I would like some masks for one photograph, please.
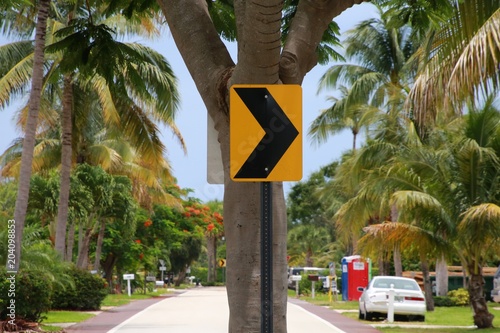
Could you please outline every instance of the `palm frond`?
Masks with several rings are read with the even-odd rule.
[[[20,41],[0,46],[0,57],[4,60],[0,66],[0,108],[5,107],[16,96],[21,96],[29,90],[30,86],[32,72],[34,47],[32,41]]]

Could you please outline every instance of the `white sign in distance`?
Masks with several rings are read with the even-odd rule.
[[[135,279],[135,275],[133,274],[124,274],[123,277],[124,280],[133,280]]]
[[[292,275],[292,281],[300,281],[302,280],[302,276],[300,275]]]

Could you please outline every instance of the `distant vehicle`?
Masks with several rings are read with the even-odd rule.
[[[389,291],[392,285],[395,291],[394,304],[394,315],[402,315],[418,321],[425,321],[426,308],[425,297],[417,282],[413,279],[409,278],[389,276],[376,276],[370,282],[367,288],[358,288],[363,293],[359,299],[359,319],[371,320],[380,317],[387,318]]]
[[[320,288],[326,289],[329,287],[328,282],[328,278],[320,273],[328,270],[324,268],[312,267],[290,267],[288,271],[288,288],[291,289],[295,289],[296,285],[296,281],[293,280],[292,276],[296,275],[311,274],[319,275],[319,279],[322,283],[322,285],[317,287],[319,288],[317,289],[322,289]]]

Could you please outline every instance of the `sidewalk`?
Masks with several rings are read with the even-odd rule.
[[[128,319],[152,305],[166,299],[168,297],[176,296],[175,295],[158,297],[142,300],[135,300],[126,305],[116,307],[103,311],[99,314],[83,322],[78,323],[65,328],[66,333],[105,333],[124,322]]]
[[[120,333],[124,332],[143,333],[165,332],[174,333],[220,333],[227,332],[229,313],[225,288],[215,287],[202,287],[171,295],[161,298],[134,301],[126,305],[107,310],[84,322],[66,328],[67,333]],[[306,332],[323,333],[381,333],[371,326],[349,318],[327,308],[310,304],[304,301],[290,298],[287,309],[287,319],[288,333],[302,333]]]
[[[315,305],[299,299],[293,298],[289,298],[288,301],[289,308],[291,304],[296,305],[300,307],[306,311],[324,320],[337,328],[340,332],[349,333],[380,333],[380,331],[373,327],[369,325],[347,317],[335,311],[322,306]]]

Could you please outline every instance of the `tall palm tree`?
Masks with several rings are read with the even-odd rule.
[[[439,111],[444,111],[448,113],[461,113],[461,107],[471,96],[476,97],[488,92],[498,90],[500,82],[499,59],[498,54],[500,50],[500,0],[488,0],[484,1],[474,0],[458,1],[450,1],[452,9],[450,17],[440,23],[439,27],[432,30],[426,42],[417,53],[422,60],[418,77],[410,92],[408,104],[413,111],[417,119],[422,123],[427,120],[434,120]]]
[[[377,183],[393,190],[392,198],[398,209],[400,222],[418,226],[436,236],[448,245],[460,259],[469,277],[469,288],[470,302],[474,310],[474,324],[481,328],[491,327],[493,317],[488,311],[484,297],[482,269],[488,256],[495,247],[493,246],[500,238],[499,216],[500,208],[498,183],[500,166],[498,138],[500,114],[494,107],[491,98],[486,100],[484,108],[478,110],[472,107],[468,109],[468,116],[448,123],[444,131],[440,128],[429,130],[428,143],[402,152],[388,162],[386,168],[380,170]],[[398,235],[399,239],[403,239],[406,235]]]
[[[388,112],[394,110],[400,112],[407,92],[412,82],[415,65],[410,59],[419,44],[420,37],[408,25],[396,25],[395,18],[384,12],[385,8],[375,4],[379,12],[379,17],[363,21],[353,29],[347,32],[345,41],[346,49],[346,57],[352,63],[341,63],[330,67],[321,78],[319,84],[319,91],[330,88],[337,88],[341,85],[348,87],[348,94],[344,97],[346,106],[361,104],[369,104],[375,107],[379,107]]]
[[[33,158],[33,150],[35,143],[35,135],[37,123],[43,80],[44,52],[46,27],[50,3],[50,0],[39,0],[36,28],[32,69],[33,69],[31,90],[29,101],[29,110],[22,155],[19,183],[14,215],[15,225],[15,263],[12,268],[7,263],[7,270],[14,271],[18,271],[21,260],[21,252],[24,227],[28,202],[32,160]],[[0,100],[0,105],[4,106],[5,100]]]
[[[355,151],[357,146],[357,139],[360,132],[363,128],[368,128],[378,120],[380,112],[379,108],[368,106],[367,101],[355,105],[349,104],[349,92],[346,87],[340,85],[339,89],[343,97],[339,99],[330,96],[328,99],[333,105],[329,108],[321,110],[321,114],[310,124],[308,135],[318,144],[325,142],[329,136],[337,134],[346,129],[350,130],[353,137],[352,150]]]
[[[407,25],[402,24],[394,17],[384,12],[387,9],[376,3],[379,13],[379,17],[363,21],[353,29],[348,32],[345,40],[346,48],[346,57],[352,63],[343,63],[330,67],[320,80],[319,87],[320,91],[327,88],[340,88],[343,95],[341,99],[314,121],[310,129],[310,134],[316,134],[315,138],[322,139],[328,134],[333,134],[341,127],[349,127],[353,133],[354,139],[359,131],[358,126],[362,125],[368,128],[376,122],[380,124],[390,119],[397,119],[401,116],[405,99],[412,82],[415,65],[411,59],[421,36]],[[401,274],[398,246],[394,250],[394,257],[397,275]],[[355,242],[357,238],[354,233],[351,241]]]
[[[319,253],[321,249],[327,245],[330,239],[329,234],[325,227],[318,227],[311,225],[300,225],[291,230],[288,235],[289,252],[292,257],[291,260],[297,261],[298,257],[302,258],[303,256],[305,266],[314,266],[315,260],[315,256]]]
[[[163,157],[164,148],[158,137],[158,131],[155,122],[160,122],[171,128],[184,148],[183,139],[173,121],[178,100],[175,78],[164,58],[150,49],[136,44],[126,44],[115,42],[106,27],[95,26],[91,17],[90,21],[74,20],[68,28],[66,22],[52,20],[50,32],[53,42],[49,48],[54,55],[52,66],[55,70],[49,72],[48,81],[57,82],[57,76],[66,71],[70,74],[79,63],[78,75],[72,74],[60,77],[64,89],[58,100],[62,102],[62,143],[61,194],[57,226],[56,247],[60,253],[64,253],[67,213],[67,204],[69,189],[69,172],[74,158],[71,153],[73,144],[71,135],[73,121],[78,125],[78,119],[72,119],[76,108],[80,107],[87,110],[77,113],[87,119],[88,101],[95,99],[101,103],[90,103],[103,112],[106,126],[113,126],[113,133],[123,132],[143,158],[142,166],[166,177],[170,175],[168,164]],[[122,24],[115,16],[106,22],[124,33],[140,32],[144,34],[145,29],[139,29]],[[86,55],[87,63],[83,63],[80,57],[86,44],[95,51]],[[102,50],[103,44],[113,50],[108,52]],[[109,61],[111,66],[104,66],[101,62]],[[94,75],[93,68],[97,68],[101,71]],[[93,40],[93,44],[89,44],[89,38]],[[108,82],[113,82],[112,89]],[[115,68],[110,72],[108,68]],[[80,97],[74,95],[78,92]]]

